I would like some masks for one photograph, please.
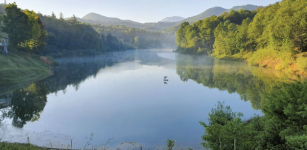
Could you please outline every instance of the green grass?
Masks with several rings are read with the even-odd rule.
[[[40,60],[39,56],[26,54],[21,54],[17,55],[12,53],[10,54],[0,54],[0,86],[19,83],[23,83],[33,81],[44,78],[52,73],[49,70],[47,65],[46,65],[41,61]]]
[[[0,149],[3,150],[47,150],[47,148],[38,147],[30,144],[26,144],[12,143],[0,143]]]

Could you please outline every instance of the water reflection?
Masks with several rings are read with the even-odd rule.
[[[8,86],[4,87],[0,87],[4,92],[0,93],[0,107],[2,114],[2,119],[8,118],[12,120],[12,126],[19,128],[23,128],[25,124],[29,121],[33,122],[39,120],[40,114],[43,110],[47,102],[47,94],[52,93],[56,93],[62,90],[65,95],[66,88],[69,86],[73,86],[76,91],[78,91],[80,84],[88,78],[93,77],[95,78],[98,72],[102,69],[106,67],[111,67],[116,64],[130,61],[139,60],[141,64],[146,65],[155,65],[159,66],[170,62],[158,56],[156,52],[150,51],[128,51],[126,52],[110,53],[96,57],[66,58],[58,59],[57,62],[59,62],[60,66],[56,68],[53,68],[54,75],[46,79],[31,84],[15,85]]]
[[[178,55],[176,61],[177,59],[177,73],[182,81],[186,82],[190,79],[206,87],[212,88],[216,88],[222,91],[227,91],[230,93],[238,93],[242,100],[251,102],[253,108],[257,110],[261,108],[261,102],[265,99],[264,95],[267,93],[272,93],[276,89],[280,88],[283,83],[288,83],[297,80],[304,80],[295,75],[283,73],[284,72],[275,71],[271,69],[251,66],[247,64],[241,62],[235,61],[219,60],[211,58],[207,56],[194,56]]]
[[[151,51],[129,51],[125,52],[108,54],[97,57],[67,58],[58,59],[60,66],[53,69],[54,75],[46,79],[34,83],[2,88],[4,92],[0,93],[0,108],[2,112],[2,117],[11,119],[13,127],[24,128],[38,132],[57,132],[74,137],[85,137],[94,132],[95,136],[107,138],[116,137],[117,143],[128,142],[136,142],[150,146],[154,146],[165,143],[168,138],[179,141],[182,147],[191,145],[195,149],[200,149],[201,136],[203,132],[203,128],[197,124],[201,120],[206,121],[207,114],[215,105],[218,100],[230,102],[239,112],[243,111],[249,117],[255,113],[262,113],[252,109],[249,102],[245,103],[238,98],[237,94],[227,94],[231,93],[238,93],[243,101],[250,101],[254,109],[260,109],[265,92],[272,92],[283,83],[299,79],[295,76],[288,75],[268,69],[249,66],[241,62],[221,60],[217,60],[204,56],[193,56],[170,53],[159,53]],[[170,80],[170,84],[166,85],[169,81],[161,81],[166,74]],[[204,86],[200,86],[187,80],[192,80]],[[87,142],[80,139],[80,146]],[[96,144],[100,144],[105,141],[99,139]],[[49,141],[41,141],[48,144],[43,146],[49,146]]]
[[[39,120],[40,116],[40,114],[43,110],[47,102],[47,96],[46,98],[47,91],[46,91],[42,82],[38,82],[31,84],[29,87],[20,89],[15,91],[11,94],[8,94],[1,97],[2,101],[3,99],[2,107],[9,107],[8,109],[4,109],[2,112],[2,117],[4,118],[8,118],[12,119],[12,125],[15,127],[21,128],[29,121],[33,122]]]

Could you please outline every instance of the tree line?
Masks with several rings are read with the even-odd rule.
[[[125,25],[112,25],[106,26],[98,24],[92,24],[93,28],[97,31],[102,34],[110,34],[114,35],[125,43],[127,43],[134,47],[136,49],[140,49],[161,48],[174,48],[176,47],[175,40],[175,32],[167,31],[168,30],[162,31],[149,31],[142,29],[133,28],[124,26]]]
[[[110,34],[104,35],[105,34],[100,34],[90,25],[79,22],[75,16],[65,20],[62,13],[58,19],[54,13],[50,16],[40,14],[26,9],[22,10],[17,7],[16,3],[6,5],[5,9],[6,15],[3,15],[1,19],[3,23],[2,32],[8,33],[9,41],[9,48],[13,51],[21,51],[43,55],[59,56],[86,55],[91,55],[106,52],[134,49],[133,47],[119,40],[114,36]]]
[[[203,54],[210,54],[217,58],[230,57],[240,59],[244,59],[249,63],[253,65],[265,66],[274,68],[277,70],[285,70],[291,72],[304,72],[307,68],[307,60],[306,56],[307,48],[307,25],[306,21],[307,17],[307,13],[305,9],[307,6],[307,1],[303,0],[283,0],[283,1],[252,11],[242,10],[225,13],[219,16],[213,16],[197,22],[191,25],[187,22],[182,23],[180,27],[177,31],[176,39],[176,43],[178,47],[177,51],[182,53]]]
[[[203,20],[200,20],[195,23],[190,25],[188,22],[184,22],[181,24],[179,29],[177,30],[176,43],[178,47],[177,51],[184,53],[200,54],[207,53],[211,53],[214,48],[214,44],[216,43],[216,37],[217,37],[215,32],[218,30],[219,32],[218,26],[219,26],[225,23],[231,24],[235,26],[236,25],[241,25],[243,21],[252,19],[255,15],[258,10],[256,11],[251,11],[245,10],[241,9],[243,10],[237,11],[231,10],[233,11],[228,12],[226,12],[219,16],[212,16]]]

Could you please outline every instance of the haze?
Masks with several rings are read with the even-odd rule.
[[[7,0],[7,3],[11,3],[16,2],[18,6],[23,9],[27,9],[32,10],[46,14],[51,14],[53,11],[55,14],[64,13],[65,17],[69,17],[74,14],[78,17],[82,17],[90,12],[94,12],[105,16],[112,17],[116,17],[122,19],[127,19],[139,22],[158,22],[166,17],[177,16],[185,17],[185,18],[193,16],[202,12],[211,7],[218,6],[226,8],[230,8],[234,6],[249,4],[265,6],[277,2],[277,0],[231,0],[233,1],[225,0],[193,0],[192,2],[189,0],[85,0],[83,1],[69,0]]]

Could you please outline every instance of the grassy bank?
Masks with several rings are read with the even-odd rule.
[[[287,73],[305,76],[307,76],[307,53],[292,54],[291,52],[284,52],[278,51],[271,49],[261,49],[254,52],[239,53],[232,55],[220,55],[216,56],[216,58],[221,59],[231,59],[242,60],[250,64],[251,65],[262,67],[272,68],[279,71],[284,71]]]
[[[26,144],[12,143],[0,143],[0,149],[3,150],[47,150],[47,148],[38,147],[30,144]]]
[[[10,53],[12,54],[0,54],[0,86],[19,83],[23,83],[38,80],[46,77],[52,74],[52,73],[49,69],[48,65],[46,65],[40,57],[36,55],[24,54],[14,54]]]

